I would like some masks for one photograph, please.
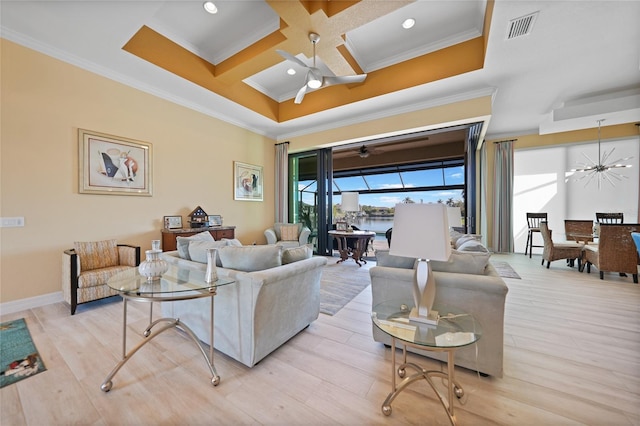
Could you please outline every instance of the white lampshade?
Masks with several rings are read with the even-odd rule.
[[[359,192],[342,192],[341,210],[345,212],[354,212],[359,211]]]
[[[389,253],[392,255],[410,257],[422,259],[447,261],[451,253],[451,248],[447,210],[445,205],[440,203],[432,204],[423,204],[408,203],[404,204],[397,204],[395,208],[392,239]]]
[[[458,227],[462,226],[461,221],[461,208],[459,207],[447,207],[448,217],[449,227]]]

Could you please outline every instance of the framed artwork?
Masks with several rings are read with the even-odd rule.
[[[135,140],[112,135],[79,129],[78,137],[79,147],[79,193],[86,194],[123,195],[152,196],[152,185],[151,144]]]
[[[263,167],[239,162],[234,162],[234,200],[253,201],[263,201]]]
[[[182,228],[182,216],[164,216],[164,227],[167,229],[178,229]]]
[[[222,224],[222,216],[218,215],[208,215],[208,218],[209,226],[221,226]]]
[[[336,230],[339,231],[346,231],[348,227],[347,224],[347,222],[339,221],[341,222],[336,222]]]

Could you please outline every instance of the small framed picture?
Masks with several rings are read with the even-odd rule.
[[[164,216],[164,225],[165,229],[178,229],[182,228],[182,216]]]
[[[347,227],[347,222],[341,221],[340,222],[336,222],[336,230],[341,231],[346,231],[348,226]]]
[[[222,216],[218,215],[208,215],[208,218],[209,226],[221,226],[222,224]]]

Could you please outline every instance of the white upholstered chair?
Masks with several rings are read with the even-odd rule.
[[[263,231],[268,244],[275,244],[283,246],[285,248],[289,248],[296,247],[308,244],[308,240],[311,232],[309,228],[299,223],[294,224],[280,223],[275,223],[273,227]]]

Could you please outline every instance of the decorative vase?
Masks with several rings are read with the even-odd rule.
[[[207,251],[207,267],[205,275],[205,282],[209,283],[213,282],[217,280],[217,268],[216,264],[217,250],[218,249],[210,248]]]
[[[164,260],[160,258],[161,250],[152,250],[146,250],[146,260],[140,263],[138,268],[140,275],[145,276],[148,281],[152,281],[157,280],[168,270],[168,263]]]

